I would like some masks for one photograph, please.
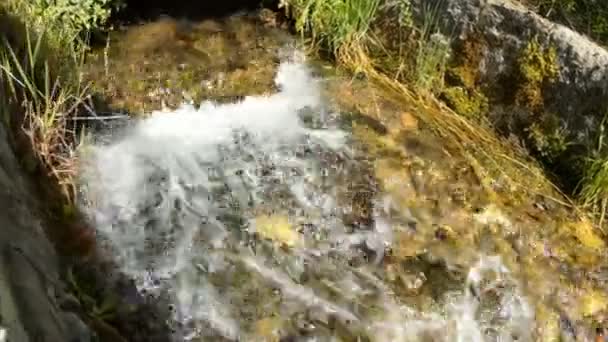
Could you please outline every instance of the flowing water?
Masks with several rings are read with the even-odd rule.
[[[279,91],[273,95],[248,97],[239,102],[224,104],[204,103],[198,108],[186,104],[175,111],[155,112],[148,118],[135,122],[109,143],[98,143],[89,151],[86,171],[83,175],[90,210],[101,236],[108,241],[124,271],[137,280],[139,288],[150,293],[169,295],[174,305],[176,340],[216,340],[220,336],[229,340],[254,340],[270,334],[305,341],[370,340],[375,341],[494,341],[529,340],[533,315],[530,306],[498,256],[480,256],[458,288],[446,292],[436,308],[424,312],[402,303],[389,287],[380,262],[391,245],[398,218],[391,216],[391,197],[381,192],[371,193],[373,220],[352,225],[343,220],[354,208],[341,200],[362,168],[349,143],[349,132],[340,130],[339,113],[331,113],[322,104],[318,82],[302,62],[287,61],[280,65],[275,80]],[[424,279],[412,279],[411,288],[419,286]]]
[[[288,38],[243,18],[233,18],[217,23],[187,23],[194,34],[177,33],[173,22],[165,20],[126,30],[114,48],[106,49],[91,63],[92,77],[114,106],[152,113],[132,118],[118,128],[102,130],[82,154],[82,206],[97,229],[99,241],[143,292],[171,302],[174,341],[585,341],[593,339],[593,328],[608,312],[605,244],[587,223],[571,219],[564,208],[546,199],[500,201],[490,195],[465,159],[452,152],[449,145],[421,126],[410,112],[428,111],[430,107],[395,101],[366,82],[319,73],[300,53],[294,53]],[[492,183],[494,195],[504,194],[505,183],[495,178]],[[149,110],[167,103],[175,110]]]

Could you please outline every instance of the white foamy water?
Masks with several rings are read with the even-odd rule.
[[[172,112],[156,112],[126,129],[115,141],[92,146],[83,161],[82,185],[87,209],[101,236],[107,240],[124,272],[136,279],[139,288],[154,293],[168,293],[176,307],[174,319],[182,325],[175,340],[188,340],[196,337],[214,341],[220,336],[232,340],[252,340],[253,322],[268,317],[280,317],[286,327],[284,333],[307,331],[297,340],[333,341],[336,334],[353,337],[363,333],[373,341],[495,341],[527,340],[533,315],[498,258],[481,258],[478,265],[473,265],[467,279],[451,298],[431,312],[421,312],[402,303],[385,283],[381,263],[385,247],[392,243],[393,223],[389,216],[390,198],[378,198],[375,212],[375,224],[353,232],[342,222],[341,215],[349,211],[348,205],[340,202],[340,194],[356,168],[348,147],[348,133],[332,127],[337,116],[324,110],[320,95],[319,80],[313,79],[305,64],[287,62],[280,65],[275,79],[280,91],[272,95],[252,97],[230,104],[205,103],[197,109],[187,104]],[[269,214],[274,212],[289,217],[290,229],[297,230],[300,243],[287,250],[255,236],[255,218],[261,213]],[[351,261],[362,253],[362,247],[375,252],[368,264],[353,266]],[[325,129],[315,129],[303,121],[311,117]]]

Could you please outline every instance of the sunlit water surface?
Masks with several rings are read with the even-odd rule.
[[[458,291],[450,291],[433,310],[422,310],[405,304],[387,282],[381,258],[391,245],[396,218],[391,217],[391,198],[381,193],[374,194],[374,223],[354,228],[342,220],[353,208],[342,200],[351,180],[360,168],[351,148],[349,132],[338,129],[340,116],[325,109],[320,96],[320,85],[303,62],[287,61],[280,65],[276,77],[277,93],[249,98],[230,104],[203,103],[199,109],[187,104],[172,112],[156,112],[118,132],[110,133],[94,145],[86,156],[81,186],[86,195],[86,207],[102,238],[107,240],[124,272],[136,279],[139,290],[170,297],[173,304],[175,340],[231,340],[250,341],[289,338],[296,341],[528,341],[533,330],[533,312],[498,257],[480,255],[477,263],[472,265]]]

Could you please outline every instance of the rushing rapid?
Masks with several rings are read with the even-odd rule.
[[[111,132],[83,152],[82,190],[84,194],[83,205],[124,272],[135,279],[140,290],[172,298],[176,341],[197,340],[273,341],[288,337],[300,341],[529,341],[533,330],[533,311],[498,256],[480,256],[457,286],[440,297],[433,307],[419,307],[394,291],[382,261],[391,248],[399,218],[393,216],[392,198],[378,190],[368,191],[371,220],[353,220],[352,184],[365,178],[366,168],[352,147],[349,131],[342,129],[341,115],[328,110],[322,100],[322,80],[313,77],[305,62],[289,61],[280,64],[275,79],[278,92],[264,96],[247,97],[238,102],[225,104],[206,102],[196,108],[189,103],[174,111],[155,112],[117,132]],[[425,280],[423,275],[410,281],[412,289]]]

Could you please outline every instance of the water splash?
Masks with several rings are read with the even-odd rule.
[[[325,110],[320,95],[320,85],[303,63],[287,62],[280,65],[275,79],[279,92],[266,96],[248,97],[240,102],[228,104],[203,103],[198,109],[188,104],[172,112],[156,112],[130,126],[113,142],[95,144],[83,158],[82,186],[86,207],[101,236],[107,240],[124,272],[136,279],[139,288],[152,293],[168,293],[176,306],[175,319],[180,327],[175,340],[202,338],[251,339],[252,321],[271,316],[283,317],[285,334],[306,330],[307,339],[329,341],[338,336],[354,337],[364,335],[375,341],[510,341],[515,334],[525,341],[531,320],[530,310],[498,259],[482,258],[470,271],[462,290],[444,301],[432,312],[423,312],[403,304],[386,283],[382,262],[385,248],[393,242],[393,222],[389,214],[390,199],[380,196],[375,200],[373,225],[354,230],[341,219],[351,209],[341,199],[352,173],[358,170],[348,145],[348,133],[336,128],[338,116]],[[272,217],[277,213],[291,218],[282,229],[294,229],[303,242],[287,250],[277,241],[268,241],[256,235],[256,216]],[[351,262],[367,251],[374,251],[372,261],[359,267]]]

